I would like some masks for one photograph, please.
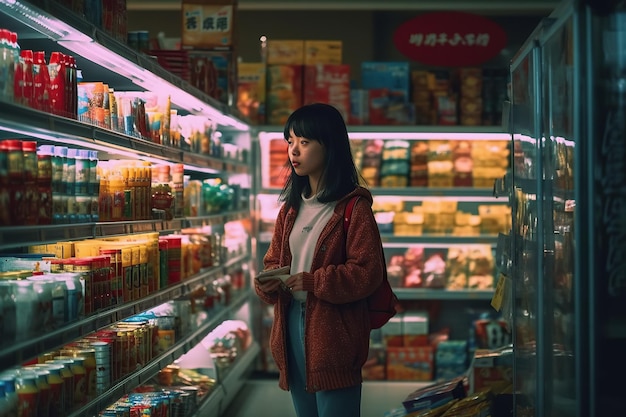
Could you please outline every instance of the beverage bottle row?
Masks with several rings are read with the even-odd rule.
[[[78,71],[75,58],[57,51],[51,53],[48,62],[44,51],[22,50],[18,42],[17,34],[6,29],[0,29],[0,100],[17,103],[34,109],[76,119],[77,109],[77,79]]]

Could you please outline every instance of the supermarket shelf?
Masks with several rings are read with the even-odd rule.
[[[200,343],[205,336],[225,320],[229,318],[230,313],[237,310],[244,303],[248,300],[251,290],[240,295],[230,306],[216,312],[202,325],[188,336],[177,342],[172,347],[138,371],[120,381],[107,391],[79,409],[71,413],[69,417],[78,417],[96,415],[112,403],[138,386],[147,382],[156,375],[159,371],[172,363],[178,358]]]
[[[232,267],[235,261],[230,261],[227,266],[219,266],[210,268],[192,277],[135,301],[112,307],[48,333],[26,340],[16,342],[0,347],[0,362],[3,368],[11,364],[22,363],[35,357],[42,352],[53,350],[65,344],[92,332],[96,331],[124,319],[190,293],[199,286],[208,285],[217,277],[223,274],[226,267]],[[237,262],[242,263],[247,260],[247,256],[237,258]]]
[[[453,245],[462,245],[485,244],[493,246],[497,244],[498,239],[497,235],[458,236],[450,235],[430,235],[408,236],[397,236],[386,233],[380,233],[384,248],[401,248],[413,245],[420,245],[433,248],[440,247],[449,247]]]
[[[484,244],[489,245],[495,248],[498,241],[498,235],[492,235],[465,236],[443,235],[429,235],[407,236],[397,236],[387,233],[381,233],[383,247],[387,249],[402,248],[418,245],[430,248],[448,248],[455,245],[469,245]],[[261,244],[268,244],[271,242],[272,232],[264,232],[259,235],[257,242]]]
[[[212,215],[169,220],[156,220],[88,223],[30,226],[18,226],[0,227],[0,250],[6,250],[11,248],[73,240],[108,237],[140,233],[157,232],[162,234],[180,231],[185,228],[206,226],[225,223],[244,219],[250,216],[249,212],[245,210],[236,211]]]
[[[107,154],[126,158],[145,159],[155,162],[182,163],[191,171],[195,167],[202,170],[225,171],[240,173],[248,173],[249,165],[244,162],[207,156],[184,151],[176,148],[153,143],[149,141],[92,125],[68,118],[50,114],[12,103],[0,101],[0,129],[7,136],[14,138],[16,134],[21,136],[59,143],[65,146],[72,146],[97,150]],[[4,135],[0,131],[0,139]]]
[[[511,135],[505,132],[501,126],[449,126],[427,125],[352,125],[348,126],[348,134],[356,133],[357,135],[363,133],[380,133],[385,134],[390,133],[397,134],[428,133],[445,134],[449,133],[454,134],[505,134],[509,140]],[[270,125],[263,125],[255,127],[256,132],[262,132],[269,133],[274,137],[282,138],[284,126]]]
[[[200,404],[193,416],[200,417],[219,417],[228,407],[234,397],[240,390],[246,381],[247,377],[251,372],[256,359],[261,349],[258,343],[254,341],[241,355],[234,364],[227,372],[227,375],[223,381],[219,381],[215,388]]]
[[[399,187],[395,188],[371,187],[370,190],[374,197],[397,197],[398,199],[411,198],[427,198],[431,199],[435,198],[446,197],[453,199],[461,198],[466,199],[471,198],[481,202],[495,201],[500,202],[505,202],[509,199],[505,196],[494,197],[492,188],[454,187],[441,188],[419,187]],[[280,188],[264,188],[259,191],[258,195],[278,195],[283,190]]]
[[[208,394],[206,399],[202,400],[194,416],[199,417],[220,417],[220,410],[222,409],[222,405],[224,401],[225,395],[224,389],[222,385],[216,383],[216,385],[212,392]]]
[[[394,292],[400,300],[481,300],[491,300],[493,296],[493,290],[454,290],[436,289],[414,288],[394,288]]]
[[[261,351],[260,346],[257,342],[253,342],[234,366],[228,372],[224,379],[219,383],[223,387],[225,396],[220,408],[221,412],[225,411],[236,395],[245,383],[248,377],[251,373],[255,365],[255,360],[260,352]],[[204,416],[203,412],[198,412],[197,416]]]

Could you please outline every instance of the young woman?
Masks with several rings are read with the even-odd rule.
[[[359,176],[352,157],[346,125],[340,112],[330,105],[317,103],[303,106],[290,115],[284,129],[284,137],[287,142],[290,173],[280,198],[283,202],[277,218],[271,244],[264,258],[264,271],[289,266],[289,274],[282,280],[255,280],[255,289],[261,300],[274,305],[274,318],[269,347],[279,371],[279,388],[290,391],[298,417],[360,417],[362,375],[361,369],[368,356],[370,329],[366,299],[381,283],[385,267],[379,231],[371,208],[373,195],[359,184]],[[344,234],[344,211],[348,202],[354,196],[359,196],[353,209],[348,231]]]

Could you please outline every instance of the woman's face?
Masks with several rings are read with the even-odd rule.
[[[312,140],[302,137],[296,137],[291,130],[288,142],[288,151],[290,161],[297,175],[302,176],[308,176],[310,181],[317,183],[321,177],[324,169],[325,157],[325,148],[318,140]]]

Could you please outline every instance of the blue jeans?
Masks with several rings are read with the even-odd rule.
[[[304,341],[305,325],[305,304],[295,300],[290,305],[287,327],[288,339],[287,347],[288,355],[288,375],[291,397],[298,417],[360,417],[361,389],[361,384],[351,387],[333,390],[319,391],[315,393],[306,393],[306,374]]]

